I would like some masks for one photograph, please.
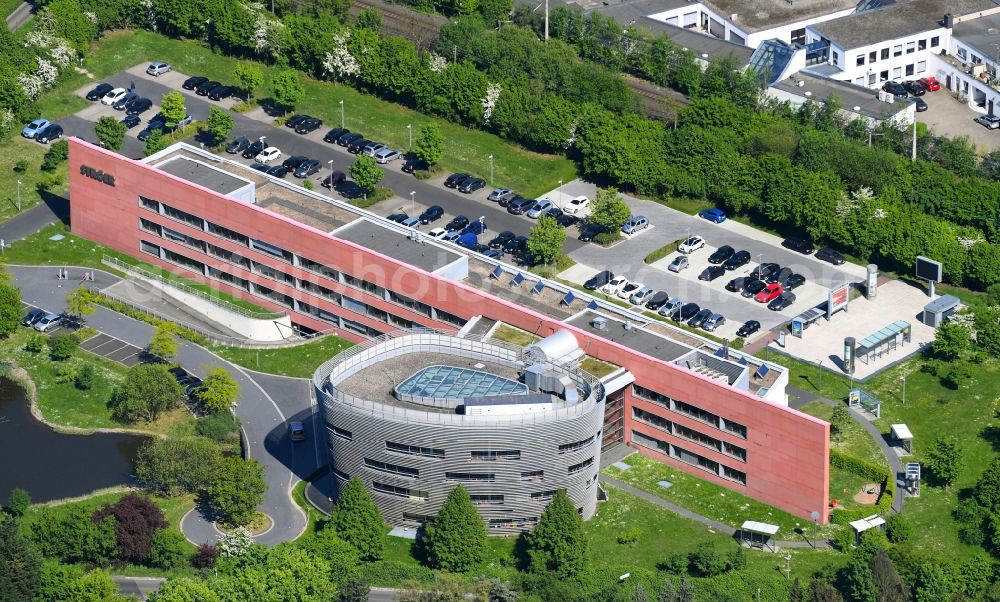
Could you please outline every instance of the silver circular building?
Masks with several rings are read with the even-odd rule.
[[[469,491],[491,533],[516,533],[534,526],[552,495],[564,489],[586,520],[595,514],[604,407],[603,387],[593,376],[538,351],[547,347],[544,340],[526,350],[503,343],[422,330],[393,333],[354,347],[328,361],[314,374],[314,385],[324,416],[335,491],[354,474],[363,480],[385,520],[393,526],[418,525],[433,519],[449,492],[460,483]],[[570,332],[554,334],[562,360],[571,355]]]

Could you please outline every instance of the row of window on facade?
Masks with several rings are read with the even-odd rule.
[[[634,395],[662,406],[669,410],[689,417],[712,426],[729,434],[745,439],[747,438],[747,427],[734,421],[727,419],[689,403],[674,399],[660,393],[637,384],[632,384],[632,391]]]
[[[713,474],[739,483],[743,485],[747,485],[746,473],[726,465],[720,463],[678,446],[632,429],[632,442],[643,447],[656,451],[690,465],[701,469]]]
[[[637,407],[632,407],[633,415],[635,419],[655,427],[681,439],[703,446],[737,459],[743,462],[747,462],[747,453],[745,448],[733,444],[710,436],[699,431],[666,419],[656,414]]]
[[[905,48],[905,54],[912,54],[919,50],[920,51],[926,50],[928,46],[928,39],[921,39],[908,42],[904,45],[900,44],[868,52],[867,54],[863,53],[856,55],[856,66],[862,66],[866,64],[872,64],[882,60],[903,56]],[[930,37],[930,48],[937,48],[940,44],[940,40],[939,36]]]

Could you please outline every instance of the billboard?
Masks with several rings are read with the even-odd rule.
[[[844,283],[839,285],[834,286],[829,289],[827,308],[827,319],[829,320],[834,313],[842,309],[846,309],[849,299],[850,283]]]
[[[940,283],[942,280],[942,263],[922,256],[917,256],[915,263],[915,274],[917,278],[928,280],[935,283]]]

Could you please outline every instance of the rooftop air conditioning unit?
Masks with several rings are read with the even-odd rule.
[[[634,328],[633,327],[631,323],[627,321],[626,320],[623,324],[623,326],[624,330],[629,331],[630,331]]]
[[[592,320],[592,326],[597,330],[606,330],[607,326],[607,320],[603,317],[597,317]]]

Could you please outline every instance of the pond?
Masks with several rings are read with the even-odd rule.
[[[143,436],[120,434],[69,435],[56,432],[32,416],[24,391],[11,380],[0,377],[0,458],[4,459],[0,467],[0,504],[5,504],[11,489],[19,487],[29,492],[34,503],[83,495],[101,488],[130,483],[133,479],[134,463],[137,451],[148,438]]]

